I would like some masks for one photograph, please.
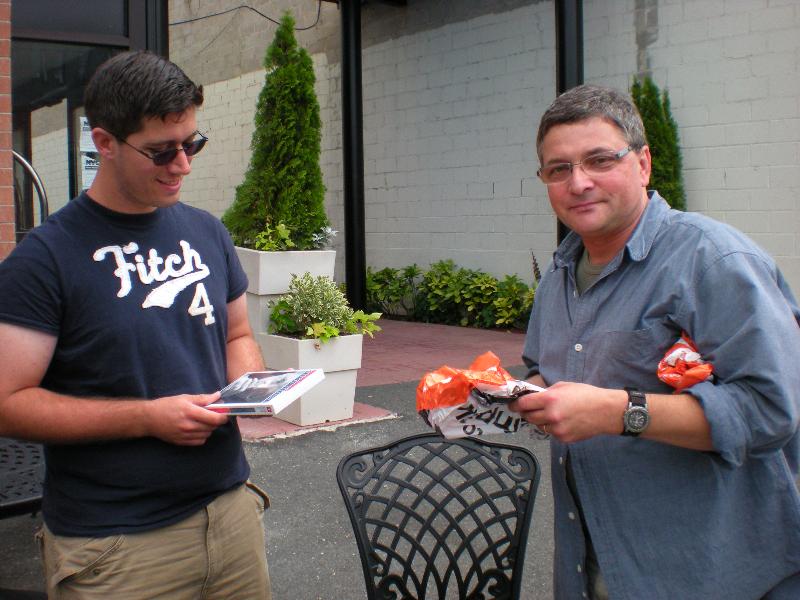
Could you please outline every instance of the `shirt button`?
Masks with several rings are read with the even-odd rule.
[[[582,344],[578,343],[576,344],[575,344],[574,348],[576,352],[581,352],[583,348]]]
[[[576,518],[574,513],[569,511],[568,516],[569,519],[574,521],[575,519]]]
[[[563,456],[559,456],[559,465],[563,465],[564,461],[564,460]]]
[[[583,591],[585,592],[582,592],[582,597],[584,598],[588,598],[588,596],[587,592]]]
[[[577,567],[577,571],[578,573],[582,573],[582,565],[578,564]]]
[[[573,293],[573,297],[578,297],[578,293],[577,290],[574,290]]]

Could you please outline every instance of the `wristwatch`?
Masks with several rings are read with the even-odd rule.
[[[650,420],[645,393],[634,388],[626,387],[625,390],[628,395],[628,406],[623,416],[623,430],[622,435],[631,436],[638,436],[648,427]]]

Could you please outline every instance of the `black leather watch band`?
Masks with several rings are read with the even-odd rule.
[[[628,395],[628,407],[623,416],[623,430],[622,435],[629,436],[638,436],[648,427],[650,418],[648,410],[646,397],[644,393],[634,388],[626,387],[625,390]]]

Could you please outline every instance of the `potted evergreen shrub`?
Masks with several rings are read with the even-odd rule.
[[[312,60],[306,50],[298,46],[294,33],[294,19],[288,11],[283,17],[264,59],[265,81],[257,102],[251,146],[252,153],[243,181],[236,189],[235,200],[222,218],[234,241],[241,262],[249,278],[248,309],[251,324],[256,331],[266,331],[269,323],[269,302],[287,290],[291,274],[307,272],[333,277],[336,251],[324,250],[335,233],[331,228],[324,207],[324,188],[320,164],[321,129],[320,110],[314,87],[315,77]]]
[[[270,332],[261,344],[268,367],[274,369],[293,369],[321,368],[325,373],[325,380],[277,415],[281,419],[300,425],[309,425],[352,418],[357,372],[361,365],[363,333],[370,336],[381,330],[377,323],[381,313],[367,314],[360,310],[354,311],[337,285],[330,277],[305,274],[292,276],[287,293],[272,303]]]

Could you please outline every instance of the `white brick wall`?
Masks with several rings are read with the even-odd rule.
[[[50,213],[54,212],[65,205],[70,200],[67,157],[67,127],[32,138],[32,165],[37,172],[46,191]],[[38,211],[38,200],[34,191],[34,205]]]
[[[182,193],[183,200],[206,210],[220,217],[233,202],[236,186],[242,182],[250,155],[249,147],[253,129],[253,117],[258,95],[263,84],[264,76],[263,71],[248,73],[226,81],[204,85],[204,106],[198,114],[198,126],[210,139],[204,150],[193,161],[193,172],[185,181]]]
[[[534,135],[541,114],[555,94],[555,48],[553,2],[534,2],[511,10],[498,1],[496,10],[477,17],[441,19],[443,0],[411,0],[407,8],[397,8],[396,32],[363,47],[363,76],[367,262],[376,267],[429,263],[444,258],[497,274],[518,273],[529,280],[531,249],[544,267],[555,245],[555,224],[543,186],[534,177],[536,166]],[[643,58],[657,83],[670,91],[673,114],[679,124],[689,207],[741,228],[774,255],[797,294],[800,287],[800,2],[789,0],[584,0],[585,81],[627,89]],[[213,141],[195,163],[196,171],[187,183],[185,198],[219,215],[228,207],[248,161],[253,109],[264,75],[259,71],[207,86],[206,108],[199,118]],[[333,225],[341,231],[343,219],[339,56],[319,51],[314,57],[323,122],[322,165],[327,191],[326,202]],[[657,22],[645,47],[635,12],[636,4],[654,10]],[[403,31],[412,9],[417,24],[427,22],[420,12],[430,10],[436,25]],[[343,276],[343,238],[338,237],[337,277]],[[386,25],[365,20],[365,33]]]
[[[518,273],[526,280],[531,280],[531,250],[546,264],[555,244],[555,223],[546,200],[544,187],[530,180],[536,169],[534,140],[537,117],[554,95],[553,24],[552,6],[545,3],[502,13],[492,14],[394,39],[363,49],[363,72],[366,243],[368,264],[378,268],[416,263],[425,266],[439,259],[452,258],[460,265],[498,274]],[[220,217],[232,201],[247,165],[254,107],[263,82],[263,70],[205,86],[205,104],[198,121],[212,141],[194,161],[193,172],[184,185],[183,199]],[[337,278],[343,275],[344,254],[340,68],[322,53],[313,55],[323,124],[322,165],[326,188],[326,204],[333,227],[343,232],[337,239]]]
[[[543,3],[483,16],[395,38],[364,49],[363,66],[366,229],[367,262],[374,267],[401,267],[415,262],[422,266],[451,257],[459,265],[498,274],[516,273],[531,281],[531,250],[546,264],[555,244],[555,223],[545,198],[544,187],[530,180],[537,168],[534,141],[536,120],[554,95],[554,41],[552,5]],[[341,170],[341,143],[330,143],[323,154],[331,215],[337,221],[343,212],[340,182],[328,176]],[[340,129],[338,71],[330,70],[336,92],[322,108],[326,128]]]
[[[61,126],[66,122],[66,100],[53,106],[41,108],[31,113],[31,163],[38,174],[46,191],[50,213],[54,212],[66,204],[70,200],[69,189],[68,158],[68,141],[66,125]],[[34,191],[34,206],[38,212],[38,199]]]
[[[729,223],[748,234],[774,256],[796,294],[800,292],[800,2],[756,0],[659,0],[657,37],[646,50],[655,81],[670,92],[673,114],[680,127],[688,207]],[[585,80],[626,88],[637,69],[634,25],[635,0],[613,2],[615,13],[610,16],[609,0],[584,0],[585,53],[587,57],[601,55],[602,59],[586,61]]]

